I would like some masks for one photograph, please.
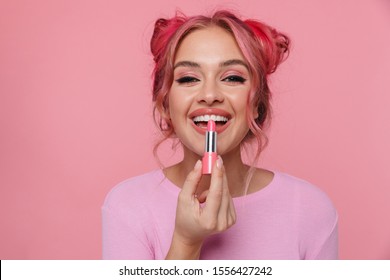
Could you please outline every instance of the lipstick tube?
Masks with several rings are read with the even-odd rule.
[[[202,160],[202,173],[205,174],[210,174],[212,173],[212,169],[217,159],[217,140],[216,125],[214,121],[213,120],[209,120],[207,126],[207,131],[205,135],[205,151]]]

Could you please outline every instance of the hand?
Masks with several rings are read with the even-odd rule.
[[[199,250],[199,252],[205,238],[212,234],[224,231],[233,225],[237,219],[233,202],[229,192],[226,174],[223,165],[222,159],[219,157],[212,171],[210,187],[205,199],[205,202],[202,206],[200,202],[195,196],[195,192],[202,175],[201,171],[202,167],[201,161],[197,162],[194,168],[189,174],[186,179],[178,198],[175,227],[172,244],[177,250],[185,248],[190,249]],[[172,245],[170,251],[172,254]]]

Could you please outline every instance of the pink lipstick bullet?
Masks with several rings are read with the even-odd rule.
[[[209,120],[207,125],[207,129],[205,143],[205,151],[202,160],[202,173],[205,174],[210,174],[212,173],[212,169],[217,159],[217,140],[216,125],[214,121],[213,120]]]

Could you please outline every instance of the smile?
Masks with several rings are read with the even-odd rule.
[[[190,114],[189,117],[192,121],[192,125],[195,129],[195,130],[201,134],[205,134],[207,130],[207,124],[209,120],[213,120],[216,124],[216,132],[219,133],[223,132],[230,124],[231,117],[230,113],[226,112],[225,110],[213,108],[203,108],[195,111]]]
[[[224,124],[229,120],[227,117],[216,115],[201,115],[203,116],[198,116],[193,118],[193,122],[198,126],[199,126],[203,123],[207,123],[209,120],[213,120],[218,125]]]

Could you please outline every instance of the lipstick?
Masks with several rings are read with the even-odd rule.
[[[212,173],[212,169],[217,159],[217,138],[216,125],[214,121],[213,120],[209,120],[207,126],[207,131],[205,135],[205,151],[202,160],[202,173],[205,174],[210,174]]]

